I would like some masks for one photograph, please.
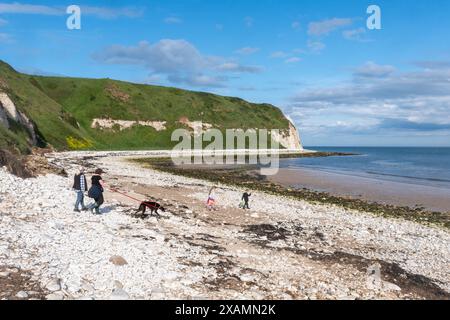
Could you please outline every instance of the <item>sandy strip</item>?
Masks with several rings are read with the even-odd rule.
[[[319,191],[323,191],[335,195],[385,204],[414,207],[424,207],[429,210],[445,212],[450,212],[450,189],[428,186],[417,185],[399,182],[389,181],[366,177],[360,177],[347,174],[300,168],[296,169],[282,168],[276,176],[268,176],[270,180],[286,186],[294,186]]]

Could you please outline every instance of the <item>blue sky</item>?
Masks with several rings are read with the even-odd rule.
[[[450,146],[450,3],[446,0],[423,1],[393,0],[386,1],[342,0],[303,0],[252,0],[102,1],[49,1],[9,2],[0,0],[0,59],[27,73],[102,78],[106,77],[135,82],[172,86],[239,97],[255,102],[267,102],[279,106],[297,124],[305,145],[350,146],[412,146],[417,145]],[[67,30],[65,8],[72,4],[80,5],[82,12],[82,30]],[[377,4],[382,11],[382,30],[370,30],[366,28],[367,6]]]

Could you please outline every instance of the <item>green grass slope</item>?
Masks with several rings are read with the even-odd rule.
[[[129,83],[107,79],[87,79],[55,77],[31,76],[17,73],[5,63],[0,63],[0,80],[5,80],[9,88],[7,92],[20,110],[24,111],[35,123],[44,140],[59,149],[66,149],[71,147],[104,150],[145,149],[165,149],[173,147],[176,143],[171,141],[171,134],[174,129],[186,127],[179,121],[183,118],[211,124],[216,128],[223,130],[230,128],[251,128],[288,129],[289,123],[279,108],[266,104],[253,104],[238,98],[226,97],[200,92],[195,92],[172,88]],[[167,130],[157,131],[150,127],[136,126],[123,130],[90,128],[94,118],[110,118],[116,120],[166,121]],[[67,144],[67,137],[73,137],[74,143]],[[0,140],[3,135],[0,130]]]
[[[70,136],[79,139],[84,139],[79,130],[75,124],[74,118],[62,108],[62,106],[33,85],[29,76],[18,73],[8,65],[0,61],[0,90],[6,93],[13,102],[18,110],[23,113],[34,123],[38,135],[44,145],[48,143],[59,149],[67,149],[67,143],[66,138]],[[10,121],[11,129],[9,130],[2,126],[0,129],[0,147],[16,148],[23,152],[29,146],[27,142],[28,135],[27,130],[18,124]]]

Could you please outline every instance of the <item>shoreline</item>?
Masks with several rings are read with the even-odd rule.
[[[177,158],[181,157],[210,156],[230,155],[239,156],[269,155],[273,152],[281,158],[312,157],[352,156],[358,154],[343,152],[337,152],[319,151],[304,149],[299,150],[295,149],[282,149],[278,150],[266,149],[244,149],[242,150],[227,150],[205,151],[174,152],[173,150],[138,150],[108,151],[80,151],[54,152],[50,152],[45,154],[46,157],[51,158],[82,158],[97,157],[95,158],[108,157],[122,157],[145,158],[170,158],[173,156]]]
[[[384,204],[399,206],[407,206],[413,208],[423,208],[429,211],[436,211],[444,213],[450,212],[450,189],[442,187],[415,184],[399,181],[385,180],[374,177],[352,175],[351,173],[327,171],[313,168],[280,168],[280,171],[275,175],[267,178],[271,181],[280,184],[288,188],[308,189],[318,192],[324,192],[336,196],[373,202],[378,202]]]
[[[450,278],[446,271],[449,259],[448,245],[450,238],[448,230],[403,219],[395,219],[347,209],[333,204],[321,204],[285,196],[256,191],[252,194],[249,211],[237,208],[244,189],[197,178],[189,178],[142,167],[141,163],[130,163],[130,157],[60,157],[56,156],[48,162],[66,170],[68,175],[45,174],[29,179],[21,179],[0,168],[0,177],[4,182],[0,187],[0,258],[2,262],[0,266],[0,283],[5,284],[0,293],[1,298],[18,299],[16,293],[23,290],[30,298],[75,300],[122,299],[242,299],[246,300],[259,299],[279,300],[294,299],[370,300],[375,299],[450,299]],[[101,216],[73,212],[74,194],[69,185],[80,164],[89,170],[102,167],[106,172],[103,177],[107,185],[122,191],[136,199],[150,199],[163,204],[166,209],[159,219],[136,214],[138,202],[107,189]],[[216,186],[217,202],[214,212],[205,208],[205,199],[212,185]],[[368,267],[380,268],[380,279],[368,276]],[[29,275],[31,281],[25,283],[16,281],[19,274]]]
[[[129,158],[129,160],[156,170],[190,178],[199,178],[214,183],[220,183],[246,189],[262,191],[277,195],[286,196],[294,199],[305,200],[313,204],[329,204],[348,209],[371,213],[380,216],[391,218],[398,218],[417,222],[425,225],[432,224],[446,229],[450,229],[450,212],[443,212],[428,210],[423,207],[412,207],[405,205],[396,205],[388,203],[380,203],[368,200],[336,195],[321,191],[317,191],[310,189],[294,189],[272,181],[266,177],[260,175],[257,171],[255,166],[251,167],[244,165],[236,166],[235,168],[225,167],[221,168],[204,166],[200,168],[193,166],[174,166],[170,158]]]

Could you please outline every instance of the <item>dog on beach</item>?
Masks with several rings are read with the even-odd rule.
[[[139,207],[138,212],[141,212],[144,217],[147,210],[147,209],[151,211],[150,216],[153,216],[154,212],[158,218],[159,217],[160,217],[158,210],[160,210],[163,212],[165,212],[165,208],[160,205],[160,204],[156,202],[145,201],[141,203]]]

